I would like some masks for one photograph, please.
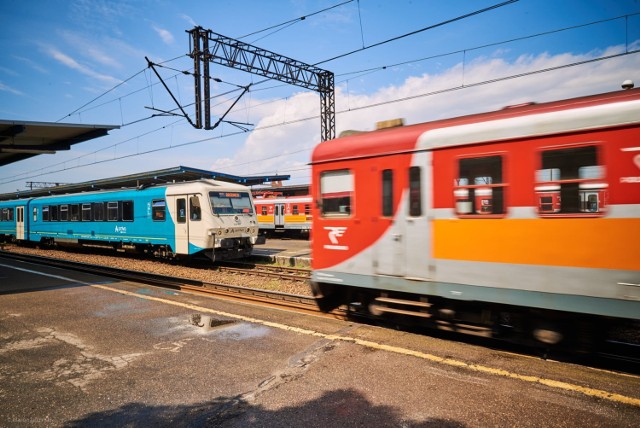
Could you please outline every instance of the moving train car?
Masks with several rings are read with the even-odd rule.
[[[284,196],[272,196],[266,195],[254,198],[260,231],[264,233],[279,232],[308,236],[311,229],[311,199],[310,195],[282,197]]]
[[[148,252],[164,258],[184,257],[201,254],[215,260],[243,257],[251,254],[253,246],[258,240],[258,227],[250,190],[244,186],[212,180],[202,180],[191,182],[161,185],[143,188],[80,193],[6,201],[0,201],[0,236],[20,242],[29,242],[47,245],[78,245],[111,247],[118,250]]]
[[[320,308],[327,310],[346,303],[351,309],[387,318],[400,317],[425,325],[493,337],[521,336],[534,343],[559,344],[586,334],[592,339],[602,334],[600,328],[630,322],[636,330],[640,319],[640,88],[543,104],[528,103],[492,112],[350,135],[317,145],[312,156],[313,237],[312,242],[312,287]]]

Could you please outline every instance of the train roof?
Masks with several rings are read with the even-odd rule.
[[[257,204],[283,203],[307,203],[311,202],[311,195],[298,195],[296,196],[272,196],[262,197],[260,196],[254,197],[254,203]]]
[[[123,176],[74,184],[70,184],[38,189],[14,192],[0,195],[0,200],[6,200],[56,195],[95,191],[129,189],[185,182],[190,182],[205,179],[228,183],[234,183],[246,186],[268,182],[286,180],[290,179],[290,175],[240,176],[182,166]]]
[[[422,150],[446,147],[455,145],[470,144],[552,133],[570,132],[609,126],[618,126],[640,122],[640,88],[545,103],[528,103],[506,107],[501,110],[452,118],[412,125],[354,134],[321,143],[313,151],[311,165],[325,162],[402,153],[418,149]],[[597,120],[604,111],[611,110],[608,105],[627,102],[630,107],[618,115],[619,121],[608,123]],[[537,114],[548,122],[543,129],[523,131],[523,118],[527,118]],[[579,124],[565,113],[575,109],[585,109],[589,114],[588,119]]]
[[[240,184],[210,179],[199,179],[199,180],[179,182],[175,183],[161,183],[156,185],[110,189],[53,194],[49,195],[32,196],[25,198],[6,200],[0,200],[0,205],[5,204],[20,203],[25,199],[38,200],[43,199],[66,200],[70,198],[77,198],[78,196],[89,197],[108,198],[113,197],[114,194],[121,194],[126,193],[128,197],[141,191],[157,191],[161,194],[174,195],[180,195],[198,193],[204,191],[238,192],[243,191],[247,193],[251,192],[249,187]]]

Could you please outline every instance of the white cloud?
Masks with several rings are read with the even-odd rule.
[[[181,18],[194,27],[198,25],[191,17],[185,14],[183,14],[182,13]]]
[[[60,63],[85,75],[109,84],[114,84],[119,82],[119,80],[111,76],[99,73],[86,66],[81,64],[73,58],[52,47],[49,47],[44,50],[49,56]]]
[[[31,59],[20,56],[15,56],[14,54],[13,58],[17,60],[25,63],[30,67],[35,70],[43,74],[47,74],[50,72],[43,67],[39,64],[32,60]]]
[[[60,31],[62,38],[69,44],[71,49],[87,58],[91,61],[114,68],[122,68],[122,66],[116,58],[106,52],[105,48],[110,50],[110,51],[119,53],[119,51],[110,49],[110,47],[104,40],[99,43],[94,39],[79,33],[64,30],[66,31]]]
[[[631,79],[640,84],[640,55],[637,54],[513,78],[509,77],[583,61],[593,60],[601,56],[621,53],[620,47],[613,47],[606,51],[579,55],[566,54],[554,55],[543,54],[522,56],[510,62],[494,57],[475,60],[463,67],[459,64],[438,74],[427,74],[407,78],[401,85],[384,87],[371,94],[346,94],[345,85],[336,89],[336,133],[349,129],[373,130],[375,122],[395,118],[405,118],[405,124],[410,124],[499,109],[505,106],[528,102],[543,102],[617,90],[625,79]],[[320,141],[319,96],[312,92],[297,93],[285,101],[262,103],[260,107],[251,110],[251,114],[259,116],[254,122],[256,127],[233,157],[219,160],[212,165],[212,169],[240,175],[285,173],[293,175],[290,184],[309,183],[309,168],[304,166],[310,161],[312,150]],[[300,120],[312,116],[313,120]],[[505,79],[492,83],[496,79]]]
[[[8,92],[14,94],[14,95],[18,95],[20,96],[25,95],[24,93],[18,90],[4,84],[0,82],[0,91]]]
[[[159,27],[155,25],[152,26],[152,27],[160,37],[163,41],[165,44],[169,45],[173,43],[174,42],[174,38],[172,34],[167,30]]]

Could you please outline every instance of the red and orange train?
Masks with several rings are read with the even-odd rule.
[[[318,144],[312,155],[313,238],[312,287],[321,308],[327,310],[345,303],[355,310],[382,316],[399,315],[442,328],[486,335],[524,335],[552,345],[585,331],[601,331],[593,327],[640,320],[640,88],[541,104],[532,103],[505,108],[499,111],[351,135]]]
[[[286,196],[261,193],[259,196],[255,196],[254,200],[259,228],[261,233],[271,234],[272,233],[284,233],[295,236],[304,238],[308,237],[311,229],[311,198],[309,195],[293,196]]]

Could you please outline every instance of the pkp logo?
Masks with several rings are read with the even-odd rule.
[[[347,250],[350,248],[345,245],[340,245],[340,238],[347,232],[347,227],[324,227],[324,229],[328,231],[328,237],[331,242],[331,245],[328,244],[324,245],[324,249],[337,250]]]

